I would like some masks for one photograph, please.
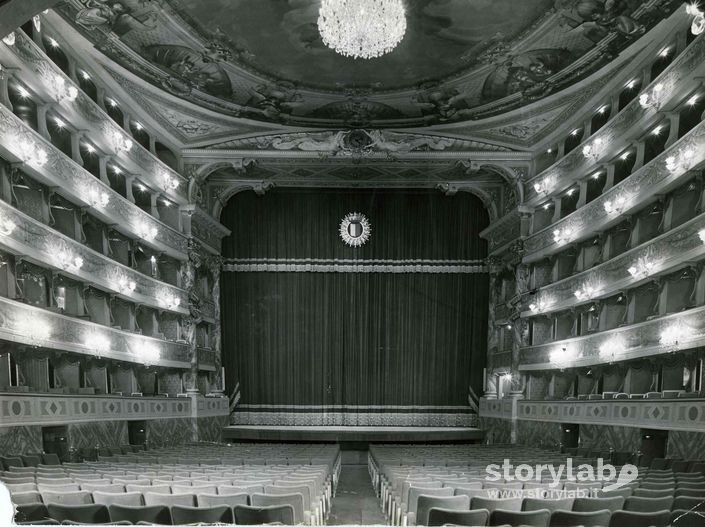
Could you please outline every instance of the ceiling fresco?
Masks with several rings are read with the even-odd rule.
[[[398,47],[386,56],[368,60],[342,57],[323,45],[316,28],[319,0],[66,0],[57,10],[103,54],[144,79],[180,97],[225,114],[263,120],[311,126],[411,126],[473,119],[525,105],[582,79],[615,57],[617,53],[675,10],[683,2],[670,0],[407,0],[407,33]],[[599,53],[587,53],[598,45]]]

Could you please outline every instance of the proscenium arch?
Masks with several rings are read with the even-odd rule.
[[[24,24],[34,16],[42,12],[55,6],[61,0],[0,0],[0,38],[4,37]]]

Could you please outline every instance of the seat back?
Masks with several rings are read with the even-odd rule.
[[[291,506],[294,512],[294,523],[299,524],[304,522],[304,498],[300,493],[282,494],[258,494],[256,493],[251,495],[251,502],[253,506],[269,507],[274,506],[288,505]]]
[[[407,513],[416,513],[418,500],[420,496],[447,497],[452,497],[454,494],[454,489],[449,487],[425,489],[422,488],[410,487],[407,509]],[[469,502],[469,497],[465,496]]]
[[[195,495],[190,493],[172,494],[168,494],[149,492],[144,492],[143,495],[144,501],[146,506],[157,505],[163,505],[165,506],[178,505],[195,506]]]
[[[490,511],[486,509],[480,509],[461,511],[433,507],[429,511],[427,525],[430,527],[435,526],[451,525],[482,526],[487,525],[490,515]]]
[[[196,493],[200,492],[207,493],[216,493],[217,489],[217,485],[214,484],[210,485],[186,486],[182,485],[178,485],[174,484],[176,485],[172,485],[171,489],[174,494],[183,493]]]
[[[275,524],[294,525],[294,512],[291,505],[267,506],[256,506],[236,505],[233,510],[235,523],[239,525],[256,525],[277,523]]]
[[[521,511],[523,498],[510,498],[496,499],[480,497],[473,497],[471,500],[471,509],[486,509],[491,512],[498,509],[513,511]]]
[[[128,521],[134,524],[141,522],[164,525],[172,525],[172,520],[169,507],[163,505],[149,506],[139,506],[139,507],[114,504],[109,506],[110,522]]]
[[[206,524],[229,523],[233,523],[233,513],[232,508],[226,505],[222,505],[210,507],[193,507],[174,505],[171,508],[172,521],[176,525],[182,525],[202,523]]]
[[[627,511],[644,512],[655,512],[667,509],[670,510],[674,501],[672,496],[658,497],[644,497],[632,496],[626,500],[623,509]]]
[[[495,510],[491,513],[489,524],[490,526],[519,525],[527,527],[548,527],[551,515],[551,511],[544,509],[533,511],[517,511]]]
[[[125,492],[125,487],[121,484],[101,484],[85,483],[81,483],[80,486],[81,490],[90,492],[101,491],[99,492],[118,493]]]
[[[705,524],[702,511],[679,509],[674,509],[671,513],[671,525],[679,527],[703,527]]]
[[[237,505],[249,505],[249,495],[246,493],[220,495],[213,493],[199,493],[197,495],[197,507],[212,507],[222,505],[227,505],[232,508]]]
[[[100,524],[110,522],[110,517],[108,509],[105,505],[99,504],[73,505],[48,504],[47,507],[49,516],[54,519],[61,522],[69,521],[73,522],[91,524]]]
[[[77,505],[92,504],[92,493],[85,491],[71,491],[65,492],[41,491],[42,501],[46,504]]]
[[[142,485],[128,484],[124,486],[128,492],[138,492],[143,493],[148,492],[162,494],[171,494],[171,487],[168,485]]]
[[[38,522],[49,518],[47,507],[41,503],[28,503],[26,504],[16,504],[15,522]]]
[[[575,498],[572,510],[576,512],[590,512],[604,510],[614,511],[622,509],[625,501],[625,499],[619,495],[615,497],[603,498]]]
[[[529,498],[524,498],[522,506],[522,511],[527,511],[548,510],[552,512],[558,510],[565,510],[569,511],[572,510],[574,498],[569,498],[551,499]]]
[[[116,492],[118,493],[99,491],[95,490],[92,494],[94,503],[101,504],[108,506],[114,504],[132,506],[143,506],[143,500],[141,492]]]
[[[604,527],[608,525],[612,513],[608,510],[602,510],[587,512],[569,511],[557,510],[552,513],[549,523],[549,527],[573,527],[577,526],[588,527]]]
[[[428,518],[430,509],[437,508],[448,510],[468,510],[470,506],[470,498],[465,495],[453,496],[452,494],[447,496],[438,496],[422,494],[417,498],[416,513],[416,524],[421,526],[428,525]],[[452,493],[452,488],[450,489]]]

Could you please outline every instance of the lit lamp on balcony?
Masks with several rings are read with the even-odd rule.
[[[549,361],[557,366],[564,368],[572,365],[577,360],[578,356],[576,350],[567,348],[568,347],[561,347],[563,348],[552,351],[549,356]]]
[[[139,224],[137,230],[138,234],[143,240],[147,241],[151,241],[155,238],[158,233],[158,229],[154,226],[150,226],[143,222]]]
[[[111,345],[110,339],[98,333],[94,333],[85,338],[84,345],[99,354],[107,353],[110,349]]]
[[[0,234],[6,236],[10,235],[16,228],[16,224],[11,220],[5,217],[4,215],[0,214]]]
[[[112,140],[116,154],[120,154],[124,152],[129,152],[134,145],[133,141],[125,136],[124,134],[118,131],[114,131],[112,134]]]
[[[166,173],[165,172],[162,176],[163,188],[165,191],[170,190],[176,190],[179,186],[179,180]]]
[[[665,99],[666,93],[665,87],[663,83],[658,83],[653,88],[650,93],[642,93],[639,98],[639,102],[643,109],[647,109],[651,108],[657,110],[661,107]]]
[[[168,309],[172,309],[177,308],[180,304],[180,299],[177,297],[166,292],[162,292],[157,296],[157,300],[160,306]]]
[[[553,232],[553,238],[554,242],[559,244],[569,242],[573,234],[573,230],[569,226],[561,229],[555,229]]]
[[[88,191],[88,200],[91,206],[95,208],[104,208],[108,205],[109,201],[109,195],[105,192],[103,192],[95,188]]]
[[[577,300],[582,301],[589,300],[593,298],[597,294],[598,290],[595,286],[589,284],[585,284],[580,288],[573,293]]]
[[[16,40],[16,35],[14,31],[8,34],[2,39],[5,44],[9,46],[13,46],[15,44]]]
[[[613,200],[609,200],[605,201],[603,205],[604,209],[607,214],[620,214],[624,208],[626,204],[627,200],[625,196],[619,196]]]
[[[602,360],[607,360],[611,361],[615,359],[618,355],[622,354],[626,349],[623,341],[619,338],[612,338],[606,342],[601,345],[599,349],[599,355]]]
[[[681,342],[692,339],[695,335],[694,330],[680,321],[679,321],[665,328],[660,335],[660,343],[665,346],[672,346],[677,348]]]
[[[23,163],[38,168],[44,166],[48,160],[47,152],[26,140],[22,140],[17,144],[19,156]]]
[[[705,229],[703,229],[698,232],[698,235],[702,242],[705,243]]]
[[[124,277],[123,277],[118,280],[118,290],[123,294],[129,294],[135,291],[136,285],[135,281],[131,281]]]
[[[685,148],[678,154],[667,157],[665,161],[667,169],[672,173],[684,171],[688,170],[693,164],[693,160],[695,153],[692,148]]]
[[[21,335],[30,339],[32,345],[37,346],[47,341],[51,337],[52,327],[50,323],[34,315],[25,315],[19,319],[15,327],[16,331]]]
[[[693,3],[686,6],[686,11],[689,15],[694,17],[691,26],[691,31],[693,35],[699,35],[705,31],[705,13],[699,9],[698,3]]]
[[[596,138],[592,143],[583,147],[582,151],[584,158],[590,159],[594,162],[597,162],[602,156],[604,151],[605,143],[604,139],[600,138]]]
[[[632,277],[637,278],[645,278],[654,272],[656,265],[652,260],[646,257],[641,257],[635,262],[636,263],[627,269],[627,270]]]
[[[57,266],[64,270],[69,271],[75,271],[79,270],[82,266],[84,262],[83,258],[79,256],[75,256],[71,254],[69,250],[59,250],[54,252],[55,256],[55,262]]]
[[[150,365],[155,363],[159,361],[161,357],[161,353],[157,346],[151,343],[146,343],[145,345],[141,346],[137,354],[142,361],[146,365]]]

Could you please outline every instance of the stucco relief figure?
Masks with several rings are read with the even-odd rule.
[[[318,151],[331,152],[342,148],[345,133],[343,130],[319,140],[304,134],[295,137],[277,136],[272,139],[268,146],[278,150],[289,150]]]
[[[638,36],[644,34],[646,27],[630,16],[633,11],[639,7],[642,2],[638,0],[557,0],[556,6],[565,10],[566,23],[574,27],[579,27],[587,38],[597,42],[612,32],[617,32],[626,36]]]
[[[77,12],[75,19],[76,23],[88,29],[100,26],[107,26],[117,34],[122,35],[132,30],[139,30],[144,31],[154,29],[156,25],[153,12],[146,16],[138,18],[134,16],[132,12],[135,2],[112,2],[108,0],[85,0],[85,7]]]
[[[168,70],[192,87],[212,95],[228,97],[232,94],[232,85],[229,77],[218,61],[219,56],[211,49],[201,53],[185,46],[173,45],[151,45],[144,49],[145,54],[157,64]]]
[[[487,101],[498,99],[519,92],[529,96],[539,95],[550,89],[548,82],[549,78],[570,64],[575,58],[573,53],[567,49],[537,49],[509,57],[502,63],[486,78],[482,90],[482,100]]]

